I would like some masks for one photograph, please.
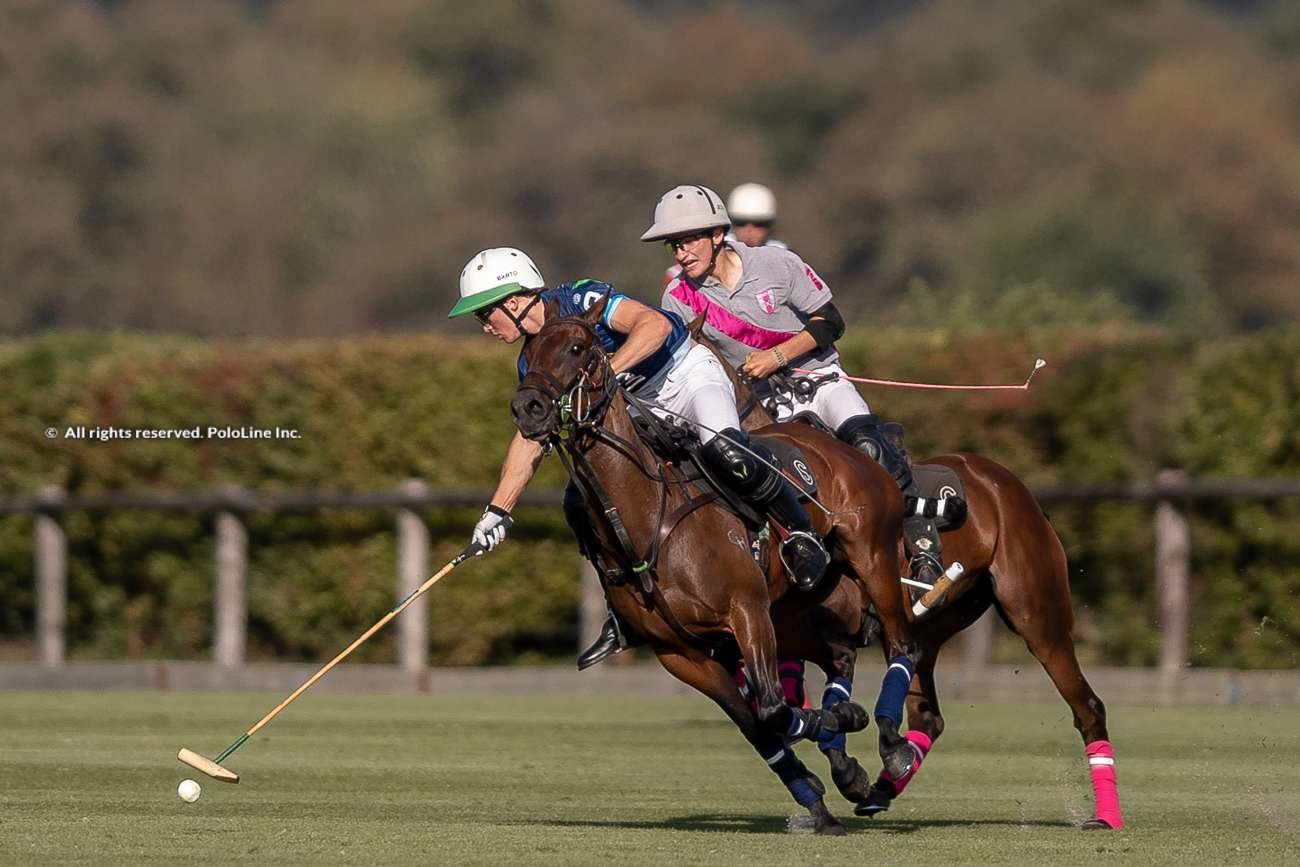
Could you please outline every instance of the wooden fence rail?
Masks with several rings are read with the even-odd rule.
[[[64,664],[67,591],[67,542],[60,520],[63,512],[132,509],[214,512],[217,516],[214,591],[214,659],[219,666],[233,669],[244,664],[248,613],[246,597],[248,537],[242,516],[250,512],[288,512],[335,508],[397,510],[395,599],[402,599],[429,575],[429,531],[416,510],[434,507],[480,507],[491,497],[487,491],[432,489],[420,480],[409,480],[395,489],[364,492],[325,491],[257,492],[234,488],[200,491],[69,493],[48,486],[32,497],[0,497],[0,515],[28,514],[34,518],[36,601],[36,642],[40,664],[53,667]],[[1171,686],[1186,664],[1189,622],[1190,531],[1185,507],[1191,502],[1230,499],[1275,499],[1300,497],[1300,479],[1191,480],[1181,471],[1167,470],[1149,482],[1104,483],[1037,488],[1034,493],[1042,504],[1122,501],[1154,503],[1155,569],[1161,616],[1161,651],[1159,667]],[[399,618],[398,661],[405,670],[418,673],[427,668],[427,603],[420,598]],[[605,615],[603,595],[592,569],[584,563],[581,568],[580,638],[585,641],[593,637]],[[966,665],[983,666],[991,648],[992,618],[986,616],[965,635]],[[563,497],[560,491],[530,491],[522,498],[520,506],[560,506]]]

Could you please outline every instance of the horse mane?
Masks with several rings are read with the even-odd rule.
[[[714,341],[706,336],[703,329],[706,314],[702,313],[688,324],[688,331],[695,340],[709,349],[719,361],[733,384],[738,408],[743,411],[746,406],[752,407],[742,419],[742,425],[747,431],[774,424],[776,420],[757,398],[749,384],[748,378],[742,376],[725,358]]]

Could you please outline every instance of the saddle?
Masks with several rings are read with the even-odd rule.
[[[680,474],[679,481],[694,483],[704,496],[719,500],[742,520],[747,529],[749,547],[756,560],[761,561],[762,544],[768,537],[769,515],[760,513],[733,492],[730,487],[713,476],[706,462],[696,459],[700,444],[697,434],[687,426],[666,421],[655,416],[640,413],[632,417],[641,438],[656,455],[673,466]],[[815,497],[818,490],[817,480],[800,448],[780,438],[751,434],[750,446],[756,454],[776,468],[794,489],[802,503]]]
[[[662,462],[657,469],[661,484],[661,496],[658,504],[659,528],[646,552],[642,553],[634,548],[618,513],[598,486],[596,495],[605,507],[605,517],[620,543],[611,550],[595,536],[579,543],[604,582],[612,586],[637,581],[649,604],[657,607],[670,628],[687,644],[713,655],[720,647],[717,640],[693,634],[683,626],[665,600],[658,586],[655,570],[659,550],[681,520],[700,507],[720,500],[741,517],[747,531],[747,545],[752,558],[765,572],[771,549],[765,544],[770,537],[766,515],[760,515],[730,492],[729,488],[710,479],[704,462],[694,456],[699,447],[698,438],[685,428],[662,420],[650,413],[632,414],[637,436],[645,442]],[[776,455],[794,471],[782,474],[798,479],[797,490],[805,497],[816,493],[816,481],[799,449],[779,442],[750,444],[767,459],[777,460]],[[694,484],[698,491],[672,510],[668,510],[668,488],[674,484]]]

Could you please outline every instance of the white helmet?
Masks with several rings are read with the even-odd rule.
[[[733,189],[728,197],[727,208],[733,219],[738,221],[773,222],[777,215],[776,198],[770,189],[762,184],[750,182],[742,184]]]
[[[641,236],[641,241],[654,241],[713,228],[725,228],[731,225],[727,210],[718,194],[709,188],[697,185],[680,185],[664,194],[656,205],[653,224]]]
[[[447,316],[452,318],[488,307],[508,297],[525,291],[545,288],[545,283],[539,269],[530,257],[519,249],[508,247],[499,247],[482,250],[467,263],[460,276],[459,287],[460,299]]]

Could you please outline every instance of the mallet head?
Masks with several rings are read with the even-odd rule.
[[[186,748],[181,748],[177,755],[179,761],[219,781],[231,783],[238,783],[239,775],[231,771],[214,761]]]

